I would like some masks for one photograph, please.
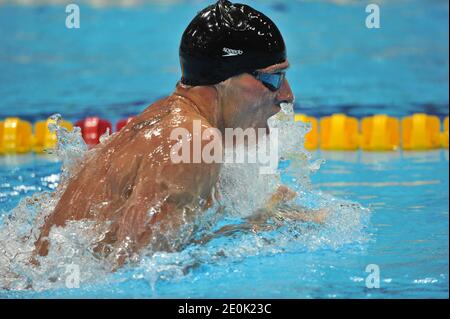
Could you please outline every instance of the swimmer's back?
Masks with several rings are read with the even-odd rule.
[[[118,133],[114,135],[103,145],[98,146],[84,164],[83,168],[69,182],[54,211],[46,221],[36,245],[40,255],[46,255],[48,251],[48,243],[43,240],[49,233],[53,226],[63,226],[69,220],[88,219],[102,221],[112,221],[112,231],[111,242],[120,241],[127,237],[145,237],[144,233],[148,232],[148,224],[164,219],[167,214],[185,206],[193,205],[200,199],[209,199],[209,193],[217,178],[219,167],[215,164],[172,164],[170,157],[170,149],[176,141],[170,141],[170,134],[173,128],[182,127],[191,132],[193,120],[201,120],[203,125],[202,130],[208,128],[208,123],[197,113],[189,100],[174,95],[156,102],[131,121]],[[147,213],[149,209],[159,205],[161,211],[150,220]],[[164,205],[160,205],[164,199]]]

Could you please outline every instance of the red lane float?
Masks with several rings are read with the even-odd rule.
[[[88,117],[88,118],[76,122],[75,125],[81,128],[83,138],[88,145],[93,146],[99,144],[99,140],[102,135],[106,133],[108,129],[111,134],[112,130],[112,125],[109,121],[102,119],[98,117]]]
[[[131,121],[134,117],[132,116],[130,117],[126,118],[128,119],[123,119],[118,122],[117,121],[116,128],[116,132],[118,132]]]

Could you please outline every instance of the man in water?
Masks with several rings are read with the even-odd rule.
[[[264,128],[268,131],[267,119],[280,111],[280,103],[292,103],[294,98],[284,74],[288,66],[284,41],[276,25],[265,15],[246,5],[235,4],[222,0],[198,13],[183,34],[180,47],[182,78],[172,95],[151,105],[104,145],[100,146],[85,162],[80,170],[69,182],[52,214],[48,216],[36,244],[36,253],[44,257],[52,247],[48,237],[52,227],[65,225],[68,221],[85,219],[109,223],[109,231],[95,249],[98,254],[108,255],[114,251],[116,261],[121,264],[142,248],[151,245],[157,249],[170,250],[175,247],[160,235],[175,232],[213,204],[214,190],[220,171],[220,163],[173,163],[170,154],[176,142],[169,137],[175,128],[184,128],[192,133],[194,121],[200,120],[202,133],[209,128],[215,128],[224,134],[225,128]],[[281,186],[260,211],[258,217],[276,209],[276,205],[294,197],[295,193]],[[297,212],[301,220],[320,221],[314,212]],[[202,141],[202,148],[208,142]]]

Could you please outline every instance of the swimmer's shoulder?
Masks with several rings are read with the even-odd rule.
[[[195,122],[196,125],[200,124],[202,131],[212,126],[207,119],[202,116],[190,105],[188,100],[176,98],[173,95],[159,100],[148,107],[131,121],[127,125],[123,130],[126,131],[133,136],[136,137],[147,134],[149,130],[158,130],[158,137],[163,139],[169,137],[173,129],[179,128],[183,128],[192,133]]]
[[[183,127],[187,129],[192,129],[192,125],[195,121],[199,121],[201,123],[202,129],[212,127],[208,120],[199,113],[197,108],[194,103],[190,100],[186,98],[179,95],[174,94],[162,100],[158,103],[154,105],[154,112],[148,114],[153,116],[157,116],[161,114],[164,114],[163,120],[164,124],[167,124],[166,127]]]

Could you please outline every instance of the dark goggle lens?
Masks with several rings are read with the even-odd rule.
[[[254,72],[253,75],[260,81],[269,89],[272,91],[276,91],[280,89],[284,80],[285,76],[285,72],[272,73]]]

